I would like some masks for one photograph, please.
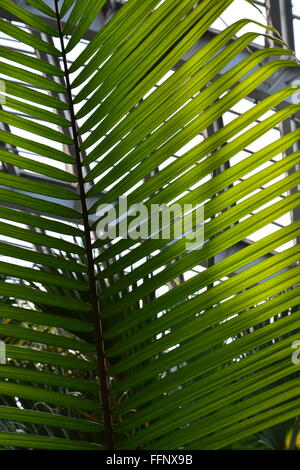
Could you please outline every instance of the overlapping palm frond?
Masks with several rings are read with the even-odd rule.
[[[299,181],[299,171],[291,171],[299,161],[300,152],[291,150],[300,137],[298,129],[266,145],[221,172],[217,170],[251,144],[300,110],[300,104],[281,106],[296,90],[290,85],[253,106],[212,134],[206,130],[263,82],[285,68],[299,66],[270,26],[268,33],[277,45],[254,52],[239,63],[235,60],[260,33],[238,33],[252,21],[245,19],[232,24],[195,52],[194,45],[233,0],[129,0],[83,48],[76,49],[106,1],[89,0],[83,9],[81,0],[28,1],[36,15],[11,0],[0,0],[0,6],[18,21],[0,20],[1,32],[25,46],[25,52],[0,47],[1,71],[6,100],[0,111],[0,118],[7,128],[0,131],[2,163],[26,172],[12,174],[4,169],[0,174],[0,230],[5,239],[0,245],[0,254],[7,259],[0,262],[1,317],[0,334],[7,344],[7,365],[0,365],[0,419],[21,424],[0,429],[0,446],[52,449],[153,448],[219,449],[298,415],[300,403],[296,365],[291,362],[291,345],[299,333],[299,246],[292,243],[300,234],[300,221],[295,221],[237,251],[234,247],[275,220],[294,210],[299,204],[299,194],[293,190]],[[126,193],[129,205],[143,203],[150,209],[152,204],[204,204],[204,246],[199,250],[187,250],[185,237],[168,244],[163,238],[140,240],[122,238],[109,242],[96,238],[98,204],[119,204],[119,198]],[[199,272],[189,279],[183,276],[193,269]],[[16,248],[9,239],[25,244]],[[27,48],[36,51],[37,58],[29,54]],[[69,53],[77,56],[71,65]],[[196,146],[185,148],[195,138]]]

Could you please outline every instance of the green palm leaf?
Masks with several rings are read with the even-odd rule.
[[[241,28],[254,22],[246,19],[234,23],[197,50],[193,47],[234,0],[143,0],[129,0],[89,42],[83,40],[106,1],[90,0],[83,10],[81,0],[54,0],[50,6],[41,0],[29,0],[30,10],[11,0],[0,0],[0,7],[15,18],[16,22],[0,19],[0,31],[21,45],[15,50],[0,46],[2,91],[1,121],[0,226],[1,233],[0,292],[0,337],[6,344],[6,364],[0,364],[0,445],[12,448],[49,449],[219,449],[299,415],[297,367],[291,362],[292,344],[299,332],[299,245],[292,242],[300,236],[300,222],[296,220],[247,244],[246,239],[295,210],[299,204],[297,166],[300,154],[296,147],[300,133],[299,128],[272,142],[267,134],[300,110],[300,104],[291,104],[293,85],[275,92],[214,132],[210,132],[211,126],[273,75],[299,65],[271,26],[265,36],[275,42],[277,47],[261,48],[241,61],[237,60],[260,33],[241,33]],[[153,204],[204,205],[204,244],[200,250],[187,249],[188,234],[170,243],[159,236],[141,240],[127,236],[110,241],[98,237],[99,204],[113,204],[117,214],[114,221],[117,230],[123,223],[120,196],[127,195],[128,205],[142,204],[150,211]],[[225,166],[248,147],[265,137],[264,145],[230,166]],[[167,226],[173,230],[177,217],[172,214]],[[148,215],[141,225],[151,223]],[[36,58],[26,51],[35,50]]]

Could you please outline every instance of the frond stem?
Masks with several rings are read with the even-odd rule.
[[[103,336],[103,328],[100,307],[98,298],[94,259],[93,255],[91,234],[88,213],[87,201],[82,166],[82,158],[80,148],[80,139],[77,127],[76,117],[73,103],[69,71],[67,62],[63,31],[59,8],[58,0],[54,0],[57,19],[58,29],[64,67],[67,95],[72,126],[79,188],[85,237],[85,243],[87,255],[88,276],[90,285],[91,301],[93,311],[93,315],[97,353],[98,370],[100,382],[104,427],[105,445],[108,450],[114,449],[114,435],[113,431],[107,368]]]

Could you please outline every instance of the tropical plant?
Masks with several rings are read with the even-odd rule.
[[[291,361],[291,345],[299,333],[299,244],[277,252],[273,251],[300,236],[300,221],[296,221],[225,257],[216,257],[300,204],[295,190],[300,173],[291,171],[299,161],[299,152],[290,151],[300,135],[299,128],[219,173],[218,169],[254,141],[300,110],[299,104],[277,107],[296,91],[292,86],[274,93],[251,108],[171,161],[170,157],[210,127],[214,122],[276,72],[299,64],[270,26],[268,34],[277,47],[262,48],[234,66],[233,61],[260,33],[236,34],[252,21],[243,19],[225,29],[196,52],[192,47],[233,0],[128,0],[104,27],[80,49],[73,64],[68,61],[106,1],[76,0],[53,1],[52,8],[41,0],[25,1],[44,15],[33,14],[13,0],[0,0],[0,6],[18,21],[0,20],[0,30],[24,46],[24,51],[0,46],[5,101],[0,116],[6,128],[0,131],[2,170],[0,177],[0,231],[5,240],[0,242],[0,252],[7,260],[0,262],[1,317],[0,334],[6,343],[7,363],[0,366],[1,423],[0,442],[1,447],[40,449],[176,449],[219,449],[299,415],[300,402],[297,368]],[[129,204],[205,203],[205,243],[201,250],[187,251],[185,238],[169,243],[161,239],[135,240],[126,237],[109,242],[95,236],[98,204],[117,204],[122,194],[127,194]],[[12,128],[35,134],[34,140],[8,131]],[[9,166],[35,174],[36,178],[8,171]],[[193,268],[199,273],[187,280],[183,275]],[[10,244],[7,239],[20,240],[25,246]],[[194,51],[185,62],[180,61],[187,52]],[[33,48],[37,53],[35,58],[27,52]]]

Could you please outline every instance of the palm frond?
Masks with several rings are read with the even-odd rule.
[[[53,1],[52,9],[41,0],[27,0],[36,14],[10,0],[0,0],[0,6],[17,21],[0,20],[1,32],[24,46],[24,51],[0,47],[5,100],[0,110],[3,170],[0,174],[0,231],[4,239],[0,244],[0,275],[1,314],[0,337],[6,341],[7,363],[0,366],[0,418],[15,425],[0,430],[0,446],[40,449],[176,449],[220,449],[299,415],[298,369],[291,361],[291,345],[299,333],[299,245],[292,243],[300,234],[300,221],[294,221],[238,250],[237,246],[254,233],[294,210],[300,204],[297,190],[299,171],[292,171],[299,162],[299,128],[270,142],[267,133],[300,110],[300,105],[289,102],[296,89],[291,85],[272,94],[214,132],[209,132],[212,125],[274,74],[299,66],[292,52],[284,47],[272,26],[264,36],[273,40],[277,47],[262,48],[238,62],[238,57],[260,33],[241,33],[242,28],[255,23],[245,19],[234,23],[195,52],[194,45],[234,0],[129,0],[83,48],[77,49],[106,1],[89,0],[83,10],[81,0]],[[114,204],[116,229],[121,227],[122,209],[119,198],[126,194],[128,206],[143,203],[150,213],[152,205],[190,204],[204,207],[204,243],[200,250],[187,249],[188,235],[169,242],[159,236],[137,241],[128,235],[111,241],[97,237],[97,225],[102,218],[97,211],[100,204]],[[265,135],[269,142],[229,167],[225,165]],[[168,226],[173,229],[177,218],[172,215]],[[12,174],[5,169],[11,166],[17,170]],[[70,65],[70,54],[77,56]]]

